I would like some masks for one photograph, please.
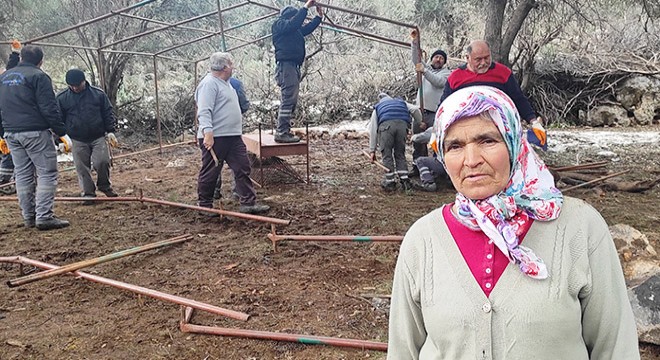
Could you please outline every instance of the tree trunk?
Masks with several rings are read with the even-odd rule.
[[[501,39],[501,46],[498,53],[499,55],[500,62],[507,66],[510,66],[509,60],[509,56],[513,43],[523,24],[532,9],[537,7],[538,3],[534,0],[522,0],[514,10],[505,32]]]
[[[492,56],[494,61],[502,62],[502,57],[500,51],[502,43],[502,30],[504,19],[504,14],[508,0],[488,0],[485,9],[486,15],[484,40],[487,41],[490,46]]]

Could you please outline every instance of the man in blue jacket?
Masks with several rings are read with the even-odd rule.
[[[43,52],[40,47],[28,45],[22,48],[20,55],[21,62],[14,68],[0,75],[0,110],[1,120],[0,133],[3,133],[15,165],[16,190],[24,221],[25,227],[35,227],[40,230],[58,229],[69,226],[69,222],[54,216],[53,209],[58,177],[56,151],[52,138],[51,130],[62,140],[66,151],[71,147],[57,104],[50,77],[40,69],[43,62]]]
[[[72,139],[74,163],[83,197],[95,198],[97,188],[108,197],[117,197],[118,195],[112,188],[110,180],[110,158],[107,142],[112,146],[117,146],[117,140],[114,134],[116,121],[112,110],[112,106],[106,94],[100,89],[91,85],[86,81],[84,71],[77,69],[72,69],[67,72],[65,78],[69,87],[57,95],[57,100],[69,135]],[[92,166],[97,174],[97,181],[95,186],[91,172]],[[91,205],[95,203],[91,200],[83,203],[83,205]]]
[[[396,178],[400,179],[402,190],[407,193],[412,192],[412,185],[408,176],[408,169],[405,154],[405,148],[408,129],[411,124],[418,125],[423,119],[419,108],[399,98],[393,98],[385,93],[380,93],[378,102],[374,107],[368,128],[370,139],[369,143],[371,162],[376,161],[376,148],[381,150],[383,165],[388,169],[381,184],[382,189],[388,192],[397,190]],[[412,117],[414,121],[410,122]]]
[[[310,7],[315,5],[315,0],[308,0],[302,8],[298,9],[292,6],[286,6],[280,12],[280,17],[272,24],[272,39],[275,50],[276,66],[276,81],[281,90],[281,101],[275,138],[276,143],[294,143],[300,141],[299,137],[295,136],[290,132],[291,122],[298,100],[301,75],[300,68],[306,58],[305,41],[304,37],[310,34],[320,25],[323,15],[322,7],[316,6],[317,16],[307,24],[303,25]]]

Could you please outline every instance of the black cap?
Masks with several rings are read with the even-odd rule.
[[[70,69],[66,74],[65,78],[68,85],[76,86],[78,85],[85,80],[85,75],[83,71],[78,69]]]
[[[433,59],[433,57],[437,55],[441,55],[444,59],[445,63],[447,62],[447,57],[446,53],[442,50],[438,49],[433,52],[431,56],[431,59]]]

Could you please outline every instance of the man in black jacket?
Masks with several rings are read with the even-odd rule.
[[[116,121],[112,110],[112,106],[106,94],[100,89],[91,85],[86,81],[84,71],[77,69],[71,69],[66,74],[66,81],[68,88],[58,94],[57,99],[66,126],[67,132],[73,141],[73,157],[83,197],[96,197],[96,188],[109,197],[117,197],[118,195],[112,188],[110,180],[110,159],[107,141],[113,147],[117,146],[117,140],[114,134]],[[92,166],[97,174],[97,181],[95,186],[91,172]],[[92,205],[94,201],[85,201],[82,205]]]
[[[0,129],[0,133],[4,133],[5,139],[11,152],[15,166],[16,188],[19,202],[26,227],[36,227],[40,230],[58,229],[69,226],[69,222],[55,217],[53,213],[54,200],[57,184],[58,173],[57,168],[57,156],[50,129],[63,140],[65,149],[70,148],[70,141],[66,135],[66,130],[58,108],[50,77],[39,68],[43,62],[43,51],[38,46],[24,46],[20,54],[21,62],[14,68],[0,75],[0,115],[2,119]]]
[[[280,12],[280,17],[272,24],[272,39],[275,50],[276,66],[276,80],[282,95],[278,118],[278,122],[275,141],[282,143],[291,143],[300,142],[299,138],[290,132],[291,120],[297,105],[301,75],[300,68],[306,58],[305,41],[304,37],[310,34],[320,25],[323,15],[322,8],[317,5],[316,10],[318,15],[310,22],[303,25],[308,13],[308,9],[315,4],[315,0],[308,0],[302,8],[298,9],[292,6],[286,6]]]

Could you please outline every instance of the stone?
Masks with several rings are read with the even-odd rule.
[[[648,252],[652,255],[656,254],[646,235],[626,224],[617,224],[609,227],[610,234],[612,235],[613,240],[618,252],[621,253],[628,248],[634,252],[639,252],[644,251]]]
[[[639,285],[633,287],[628,290],[628,296],[631,304],[637,327],[639,341],[649,343],[656,345],[660,345],[660,275],[655,275],[650,277]]]
[[[629,285],[638,284],[644,280],[652,276],[656,275],[660,275],[660,267],[657,260],[653,259],[631,259],[631,261],[625,264],[624,274]],[[624,252],[625,257],[626,252]]]
[[[612,105],[602,105],[594,108],[587,112],[584,121],[584,125],[596,127],[608,126],[612,125],[617,126],[630,126],[631,120],[628,116],[627,110],[620,106]]]
[[[660,115],[660,88],[658,92],[651,92],[643,94],[640,101],[633,111],[635,118],[636,122],[640,125],[648,125],[652,124],[655,118]]]
[[[617,90],[616,94],[616,98],[625,109],[633,113],[637,124],[642,125],[647,125],[651,124],[660,117],[660,79],[656,76],[638,76],[625,80]]]

